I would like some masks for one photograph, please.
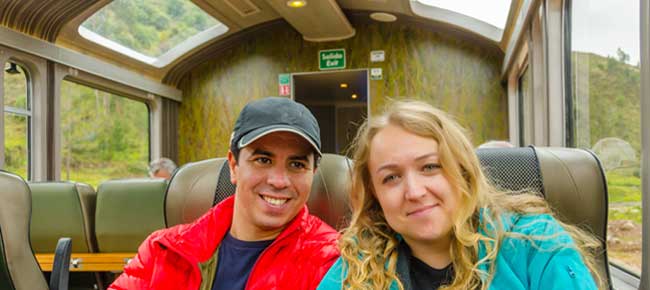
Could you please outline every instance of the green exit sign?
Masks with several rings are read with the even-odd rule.
[[[319,70],[344,69],[345,67],[345,49],[332,49],[328,50],[319,50]]]

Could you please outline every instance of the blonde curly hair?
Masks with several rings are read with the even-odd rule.
[[[378,201],[374,195],[368,165],[371,141],[378,132],[390,124],[398,126],[416,135],[434,139],[438,144],[438,153],[443,173],[452,187],[459,195],[459,207],[452,218],[452,226],[450,254],[455,274],[452,283],[441,289],[488,289],[494,270],[494,265],[501,241],[507,236],[527,239],[533,242],[554,237],[535,237],[512,233],[505,230],[500,218],[504,213],[527,214],[548,214],[555,217],[545,200],[540,196],[530,193],[511,194],[499,191],[490,185],[480,167],[479,161],[470,142],[461,126],[445,113],[425,103],[416,101],[399,101],[389,104],[384,114],[368,120],[360,127],[352,147],[354,162],[350,199],[352,210],[350,225],[343,231],[339,246],[347,275],[343,282],[343,289],[389,289],[392,283],[396,283],[399,289],[404,289],[396,273],[398,240],[394,231],[388,224]],[[575,248],[582,256],[600,289],[604,288],[603,280],[597,270],[594,254],[600,249],[601,243],[591,235],[575,226],[564,223],[555,218],[575,242]],[[478,256],[479,243],[484,245],[486,256],[479,261]],[[488,263],[489,272],[485,273],[478,265]],[[479,210],[483,210],[479,224]],[[488,235],[480,234],[479,227]]]

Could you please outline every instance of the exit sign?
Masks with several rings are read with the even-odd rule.
[[[345,49],[332,49],[328,50],[319,50],[319,70],[345,69]]]

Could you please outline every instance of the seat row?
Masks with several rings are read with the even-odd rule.
[[[216,158],[183,165],[174,175],[170,181],[145,179],[112,180],[102,183],[95,192],[89,185],[69,182],[44,182],[30,183],[26,195],[31,191],[31,246],[43,270],[51,268],[52,254],[59,237],[71,237],[73,241],[71,271],[86,274],[72,273],[71,284],[78,284],[80,289],[92,289],[95,283],[102,289],[110,280],[99,274],[108,271],[119,272],[127,261],[134,256],[140,243],[152,232],[159,229],[193,221],[217,203],[235,192],[235,186],[231,183],[226,158]],[[607,215],[607,189],[600,163],[594,155],[584,150],[561,148],[529,148],[485,149],[477,151],[484,170],[494,184],[508,190],[531,190],[543,195],[563,220],[581,225],[598,236],[604,241]],[[308,203],[310,211],[334,227],[342,229],[349,211],[347,196],[350,182],[351,162],[346,157],[325,153],[315,177]],[[5,197],[1,192],[7,190],[0,178],[0,233],[2,240],[15,238],[6,235],[4,217]],[[2,286],[10,255],[0,250],[0,289],[10,289]],[[605,247],[603,242],[603,255],[599,258],[603,269],[607,274]],[[19,212],[30,209],[13,209]]]

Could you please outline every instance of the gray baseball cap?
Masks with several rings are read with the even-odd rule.
[[[269,97],[251,102],[246,105],[241,112],[236,122],[231,138],[231,148],[240,149],[250,144],[256,140],[268,134],[275,132],[292,132],[302,137],[311,144],[318,155],[322,155],[321,150],[320,130],[316,119],[310,111],[303,105],[287,98],[275,97]]]

